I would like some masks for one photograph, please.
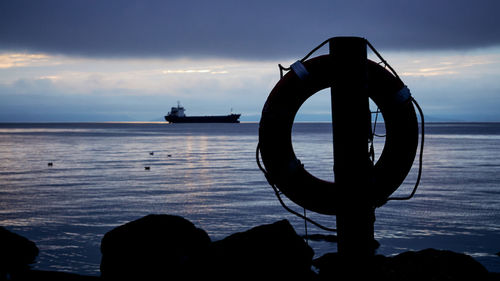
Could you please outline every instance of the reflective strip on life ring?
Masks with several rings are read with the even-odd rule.
[[[319,91],[329,87],[335,82],[334,72],[331,67],[330,56],[324,55],[305,61],[303,65],[308,73],[307,77],[300,79],[294,71],[289,71],[276,85],[271,92],[263,108],[259,129],[259,143],[262,160],[267,171],[267,177],[282,193],[295,203],[309,210],[322,214],[335,215],[340,201],[346,199],[338,197],[338,187],[334,182],[324,181],[310,174],[303,166],[297,158],[294,152],[291,138],[293,122],[296,114],[303,103],[311,96]],[[383,116],[386,130],[386,138],[384,148],[377,162],[373,168],[370,190],[374,208],[384,204],[389,196],[401,185],[411,168],[415,157],[418,144],[418,123],[409,92],[401,80],[397,78],[383,67],[372,61],[367,60],[367,94],[379,108]]]

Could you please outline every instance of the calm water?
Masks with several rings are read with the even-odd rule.
[[[119,225],[151,213],[165,213],[183,216],[207,231],[213,240],[218,240],[232,233],[285,218],[291,221],[299,235],[304,233],[304,222],[282,209],[255,162],[255,149],[258,138],[258,123],[228,124],[90,123],[73,124],[0,124],[0,225],[35,241],[41,251],[35,268],[98,275],[100,259],[99,245],[104,233]],[[423,179],[416,197],[409,201],[392,201],[377,210],[375,237],[381,244],[378,254],[390,255],[409,250],[417,250],[431,247],[462,252],[472,255],[490,270],[500,272],[500,257],[495,255],[500,249],[500,123],[427,124]],[[332,161],[331,125],[322,123],[301,123],[294,126],[293,140],[296,153],[310,172],[324,179],[332,178]],[[318,256],[337,249],[335,244],[309,241]],[[416,175],[416,164],[397,194],[407,194],[411,191]],[[309,213],[311,217],[329,226],[335,227],[335,218]],[[309,225],[308,232],[328,234]],[[379,151],[383,146],[383,139],[378,139],[375,146]]]

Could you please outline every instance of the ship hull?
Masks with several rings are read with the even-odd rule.
[[[239,120],[240,114],[229,114],[231,115],[219,116],[184,116],[186,117],[171,116],[169,115],[165,116],[165,120],[171,123],[237,123],[241,122]]]

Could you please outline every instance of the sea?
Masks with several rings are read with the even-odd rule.
[[[214,242],[231,234],[283,219],[289,220],[299,235],[331,234],[286,211],[280,204],[256,163],[256,148],[258,141],[258,123],[218,124],[119,123],[0,123],[0,225],[35,242],[41,252],[32,268],[99,276],[100,244],[104,234],[116,227],[149,214],[169,214],[182,216],[207,232]],[[414,197],[406,201],[391,201],[376,209],[375,237],[380,244],[377,254],[391,256],[405,251],[435,248],[469,254],[491,271],[500,273],[500,187],[500,123],[426,123],[421,182]],[[292,137],[295,153],[310,173],[325,180],[333,180],[332,128],[330,123],[294,123]],[[417,158],[408,177],[393,196],[406,196],[413,190],[419,169]],[[305,238],[318,257],[338,249],[335,243]],[[306,212],[308,217],[328,227],[336,227],[336,217]],[[377,137],[375,141],[376,158],[384,146],[384,137]],[[285,203],[300,214],[305,211],[285,198]],[[377,130],[383,136],[383,126],[379,124]]]

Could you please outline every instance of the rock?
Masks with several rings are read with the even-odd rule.
[[[0,226],[0,280],[2,280],[7,274],[12,275],[29,269],[29,265],[35,262],[36,257],[38,256],[39,250],[35,244],[35,243],[22,236],[14,233]]]
[[[247,231],[233,234],[219,241],[213,242],[210,248],[208,263],[201,275],[208,276],[206,280],[288,280],[309,280],[314,274],[311,269],[311,263],[314,252],[296,232],[287,220],[283,220],[271,224],[258,226]]]
[[[400,254],[392,258],[390,262],[390,266],[394,271],[394,276],[400,280],[486,280],[488,277],[488,272],[482,265],[470,256],[463,254],[445,250],[428,249],[416,252],[411,251]]]
[[[245,280],[253,278],[259,278],[280,280],[284,278],[295,280],[309,280],[314,274],[311,270],[313,251],[295,231],[288,221],[284,220],[268,225],[258,226],[247,231],[231,235],[222,240],[211,243],[207,233],[197,228],[190,222],[180,217],[167,215],[150,215],[118,227],[107,233],[102,240],[101,249],[102,254],[101,269],[101,277],[106,280],[126,280],[130,279],[147,280]]]
[[[394,257],[386,257],[379,255],[374,256],[366,268],[359,268],[359,270],[364,276],[374,280],[414,281],[421,280],[445,280],[449,281],[456,280],[490,280],[491,276],[481,264],[468,255],[457,253],[450,251],[431,249],[427,249],[416,252],[411,251],[400,254]],[[343,261],[337,253],[329,253],[315,260],[312,264],[319,269],[320,280],[351,280],[353,276],[347,276],[343,279],[339,279],[339,273],[345,265],[343,265]]]
[[[149,215],[113,229],[104,235],[101,245],[101,278],[109,280],[177,280],[188,271],[191,263],[197,255],[206,251],[210,243],[210,238],[204,230],[195,227],[193,223],[179,216],[165,215]]]

